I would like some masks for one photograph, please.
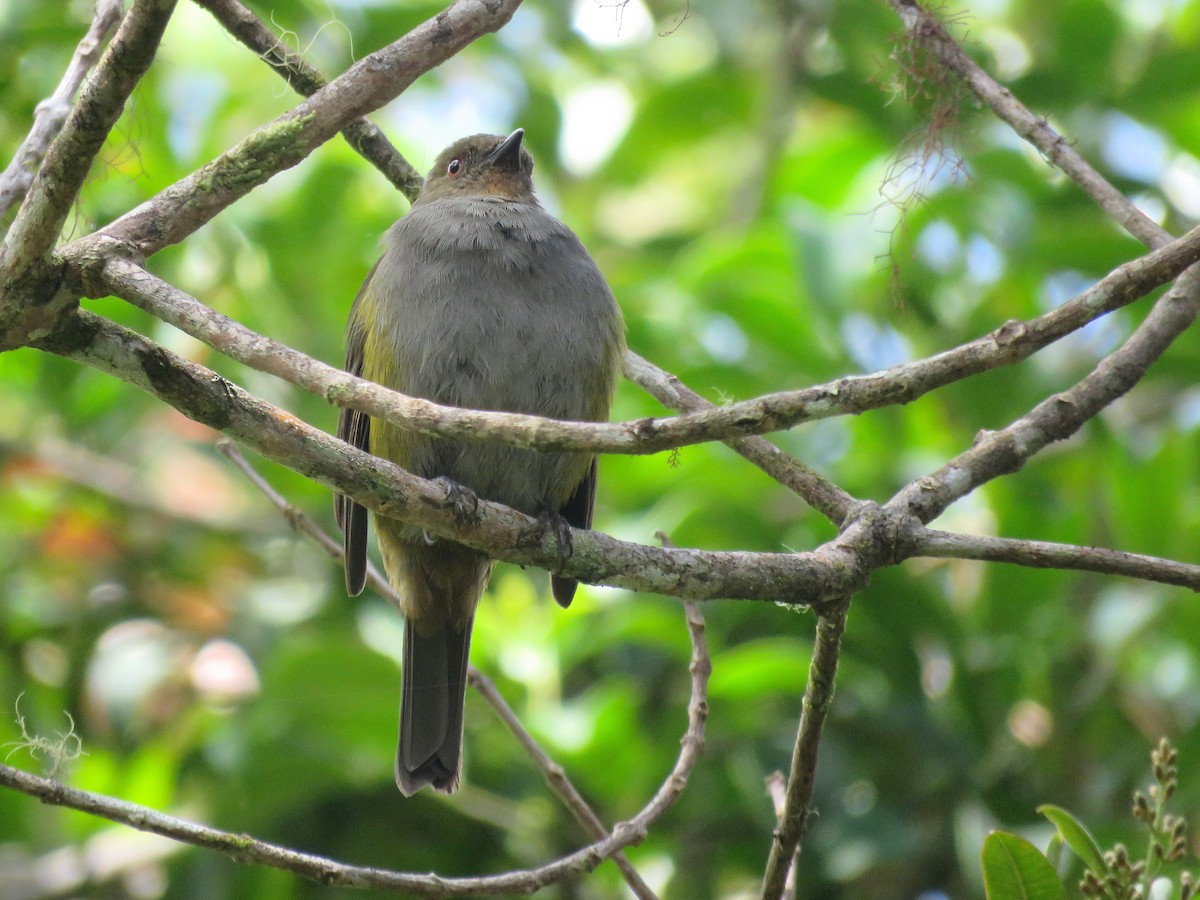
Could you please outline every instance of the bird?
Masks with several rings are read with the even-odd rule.
[[[449,406],[531,414],[563,420],[600,422],[608,419],[625,346],[624,319],[603,274],[574,232],[539,204],[532,182],[533,161],[520,127],[507,136],[477,133],[454,142],[438,156],[409,212],[384,234],[383,250],[352,303],[346,333],[346,371],[395,390]],[[485,554],[390,517],[372,516],[382,559],[405,620],[399,738],[394,773],[399,791],[409,797],[427,785],[450,794],[460,781],[466,672],[474,615],[495,563]],[[422,477],[446,479],[457,491],[503,504],[530,515],[582,529],[591,528],[597,481],[597,457],[586,452],[542,452],[498,444],[470,443],[422,435],[348,408],[341,410],[337,437]],[[366,585],[368,511],[348,496],[335,497],[336,518],[344,536],[346,588],[353,597]],[[552,574],[550,587],[558,605],[569,606],[578,582]]]

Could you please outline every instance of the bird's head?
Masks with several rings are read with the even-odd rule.
[[[422,204],[451,197],[495,197],[512,201],[533,201],[532,157],[523,145],[524,130],[519,128],[507,137],[485,134],[477,134],[458,140],[440,154],[426,179],[417,203]]]

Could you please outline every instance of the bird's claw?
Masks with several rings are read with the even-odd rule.
[[[573,552],[573,537],[570,523],[561,515],[554,511],[548,510],[542,512],[539,517],[554,534],[558,551],[558,559],[560,567],[569,559]]]
[[[440,476],[432,480],[445,490],[446,494],[444,504],[452,508],[457,524],[462,525],[474,518],[477,514],[479,505],[479,498],[471,489],[445,476]]]

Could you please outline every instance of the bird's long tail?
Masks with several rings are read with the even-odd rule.
[[[396,784],[405,796],[410,796],[427,784],[448,793],[457,787],[460,772],[466,675],[472,620],[468,619],[460,632],[449,622],[430,634],[421,634],[411,621],[406,623],[399,744],[395,769]]]

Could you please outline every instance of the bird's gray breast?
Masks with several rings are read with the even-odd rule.
[[[537,414],[562,419],[595,419],[598,391],[607,400],[613,377],[613,345],[619,341],[620,320],[610,290],[588,253],[569,229],[536,205],[454,198],[416,207],[389,232],[384,256],[375,275],[405,391],[446,405]],[[430,441],[417,453],[417,474],[450,476],[490,498],[529,509],[548,500],[529,496],[542,490],[535,482],[558,481],[579,466],[560,454],[539,454],[503,447]],[[529,478],[510,469],[530,467]],[[568,488],[551,486],[554,495]]]

